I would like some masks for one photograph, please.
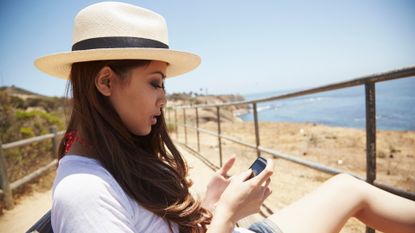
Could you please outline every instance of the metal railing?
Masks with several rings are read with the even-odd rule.
[[[57,164],[57,160],[55,159],[46,165],[27,175],[20,179],[10,183],[7,172],[7,168],[5,158],[5,150],[23,146],[28,145],[33,143],[52,139],[51,140],[52,147],[51,148],[52,154],[55,155],[57,151],[58,145],[58,137],[64,134],[64,131],[57,132],[56,128],[51,128],[51,133],[31,138],[9,143],[5,144],[0,143],[0,187],[2,188],[0,191],[0,196],[2,196],[5,204],[6,209],[10,209],[14,207],[12,194],[14,190],[22,186],[35,179],[47,171],[52,168]]]
[[[174,111],[174,120],[176,135],[176,139],[178,139],[178,126],[184,127],[184,145],[191,150],[201,156],[204,161],[210,162],[200,152],[200,133],[209,134],[218,138],[219,158],[220,167],[222,164],[222,139],[230,141],[256,150],[258,156],[260,156],[261,152],[299,164],[308,167],[330,174],[334,174],[343,173],[344,171],[315,162],[302,159],[296,156],[267,148],[261,146],[259,130],[257,104],[260,103],[284,99],[335,90],[361,85],[365,86],[366,127],[366,177],[362,178],[354,174],[350,174],[356,177],[385,190],[415,201],[415,193],[409,192],[382,184],[376,182],[376,113],[375,84],[379,82],[415,76],[415,66],[404,68],[387,72],[366,76],[346,81],[280,95],[271,97],[258,99],[247,101],[242,101],[218,104],[191,105],[189,106],[174,106],[166,108],[167,114],[167,121],[172,123],[171,112]],[[247,143],[231,137],[223,135],[221,131],[221,120],[220,109],[229,106],[239,106],[241,105],[252,105],[255,133],[255,145]],[[213,132],[205,129],[199,128],[199,121],[198,110],[204,108],[216,108],[217,132]],[[197,134],[197,150],[188,146],[187,133],[187,128],[195,129]],[[196,116],[196,127],[186,124],[186,110],[194,109]],[[178,124],[177,113],[178,109],[183,111],[183,124]],[[216,170],[219,167],[211,163],[209,164]],[[367,232],[375,232],[371,229],[367,228]]]

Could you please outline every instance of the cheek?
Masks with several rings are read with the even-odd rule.
[[[144,95],[140,93],[133,93],[126,91],[122,92],[118,92],[111,96],[111,101],[115,109],[123,122],[123,124],[127,127],[129,131],[137,135],[146,134],[148,130],[150,121],[151,109],[149,109],[149,103],[148,96]]]

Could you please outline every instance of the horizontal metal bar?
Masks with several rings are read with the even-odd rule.
[[[195,150],[191,147],[184,143],[176,141],[176,143],[178,143],[185,147],[192,152],[195,153],[197,157],[201,160],[209,167],[214,171],[217,171],[220,167],[214,164],[204,157],[202,154]]]
[[[259,150],[262,152],[267,153],[275,157],[281,158],[289,161],[309,167],[329,174],[333,174],[346,173],[348,173],[339,169],[333,168],[319,164],[319,163],[311,161],[301,159],[293,155],[292,155],[278,151],[271,149],[265,148],[261,146],[260,145]],[[362,179],[356,175],[352,174],[350,174],[360,179]]]
[[[198,131],[212,136],[220,136],[216,133],[205,129],[200,129],[199,127]],[[197,127],[190,127],[194,129]]]
[[[266,98],[258,99],[247,101],[240,101],[227,103],[217,104],[193,105],[174,107],[178,109],[185,108],[196,108],[194,107],[203,108],[207,108],[211,107],[224,106],[239,105],[256,103],[265,102],[276,100],[296,97],[306,95],[322,92],[334,90],[343,88],[355,86],[362,85],[366,83],[372,83],[385,81],[390,80],[415,76],[415,66],[410,66],[412,67],[408,67],[396,70],[365,76],[350,80],[331,84],[299,91],[281,95]]]
[[[13,142],[4,144],[2,146],[3,149],[8,149],[16,147],[18,147],[30,144],[35,142],[42,141],[48,139],[50,139],[54,137],[54,136],[53,132],[52,134],[47,134],[39,136]],[[64,131],[61,131],[57,133],[58,136],[64,134]]]
[[[411,200],[415,201],[415,193],[406,191],[404,190],[392,187],[382,184],[379,183],[375,181],[373,185],[380,188],[384,190],[395,194],[406,198]]]
[[[178,124],[178,126],[181,126],[186,128],[190,128],[196,130],[198,130],[200,132],[211,135],[212,136],[220,136],[217,133],[204,129],[201,128],[197,129],[198,128],[190,125]]]
[[[250,148],[255,150],[257,149],[256,145],[243,142],[237,139],[233,138],[232,138],[228,136],[221,135],[222,138],[227,140]]]
[[[325,172],[329,174],[333,174],[346,173],[346,172],[341,170],[322,165],[318,163],[298,158],[297,156],[291,155],[281,152],[260,146],[257,148],[262,152],[270,154],[274,156],[274,157],[278,157],[287,160],[315,169]],[[253,149],[257,149],[256,145],[251,144],[243,142],[237,139],[229,137],[230,136],[219,135],[207,130],[203,130],[199,129],[200,132],[206,133],[214,136],[218,136],[222,138],[233,142],[250,148]],[[363,179],[356,175],[350,174],[360,179]],[[195,128],[197,127],[187,126],[189,128]]]
[[[217,133],[204,129],[200,129],[202,128],[197,129],[196,127],[188,125],[178,125],[181,126],[194,129],[199,131],[200,132],[211,135],[212,136],[220,137],[229,141],[231,141],[238,144],[254,149],[256,149],[256,146],[252,144],[250,144],[240,141],[237,139],[232,138],[228,136],[222,135],[218,135]]]

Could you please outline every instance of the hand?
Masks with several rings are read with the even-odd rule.
[[[226,189],[222,194],[218,203],[215,215],[219,215],[223,218],[228,219],[233,223],[235,223],[239,220],[249,215],[259,212],[262,203],[272,192],[269,186],[270,178],[273,173],[273,162],[271,159],[267,159],[267,165],[263,171],[258,175],[248,180],[252,173],[251,169],[233,177],[230,183]]]
[[[203,206],[208,209],[212,212],[214,212],[215,207],[222,194],[227,187],[231,181],[231,178],[227,175],[228,172],[232,167],[235,161],[235,155],[232,155],[226,162],[219,170],[215,172],[213,176],[209,182],[203,199]]]

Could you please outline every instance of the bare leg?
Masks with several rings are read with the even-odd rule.
[[[384,232],[403,233],[415,233],[415,202],[389,193],[375,187],[346,174],[341,174],[335,176],[324,183],[317,189],[304,197],[269,217],[270,220],[274,222],[281,228],[284,233],[308,233],[313,232],[326,233],[339,232],[343,226],[350,217],[355,217],[366,224],[374,228]]]

